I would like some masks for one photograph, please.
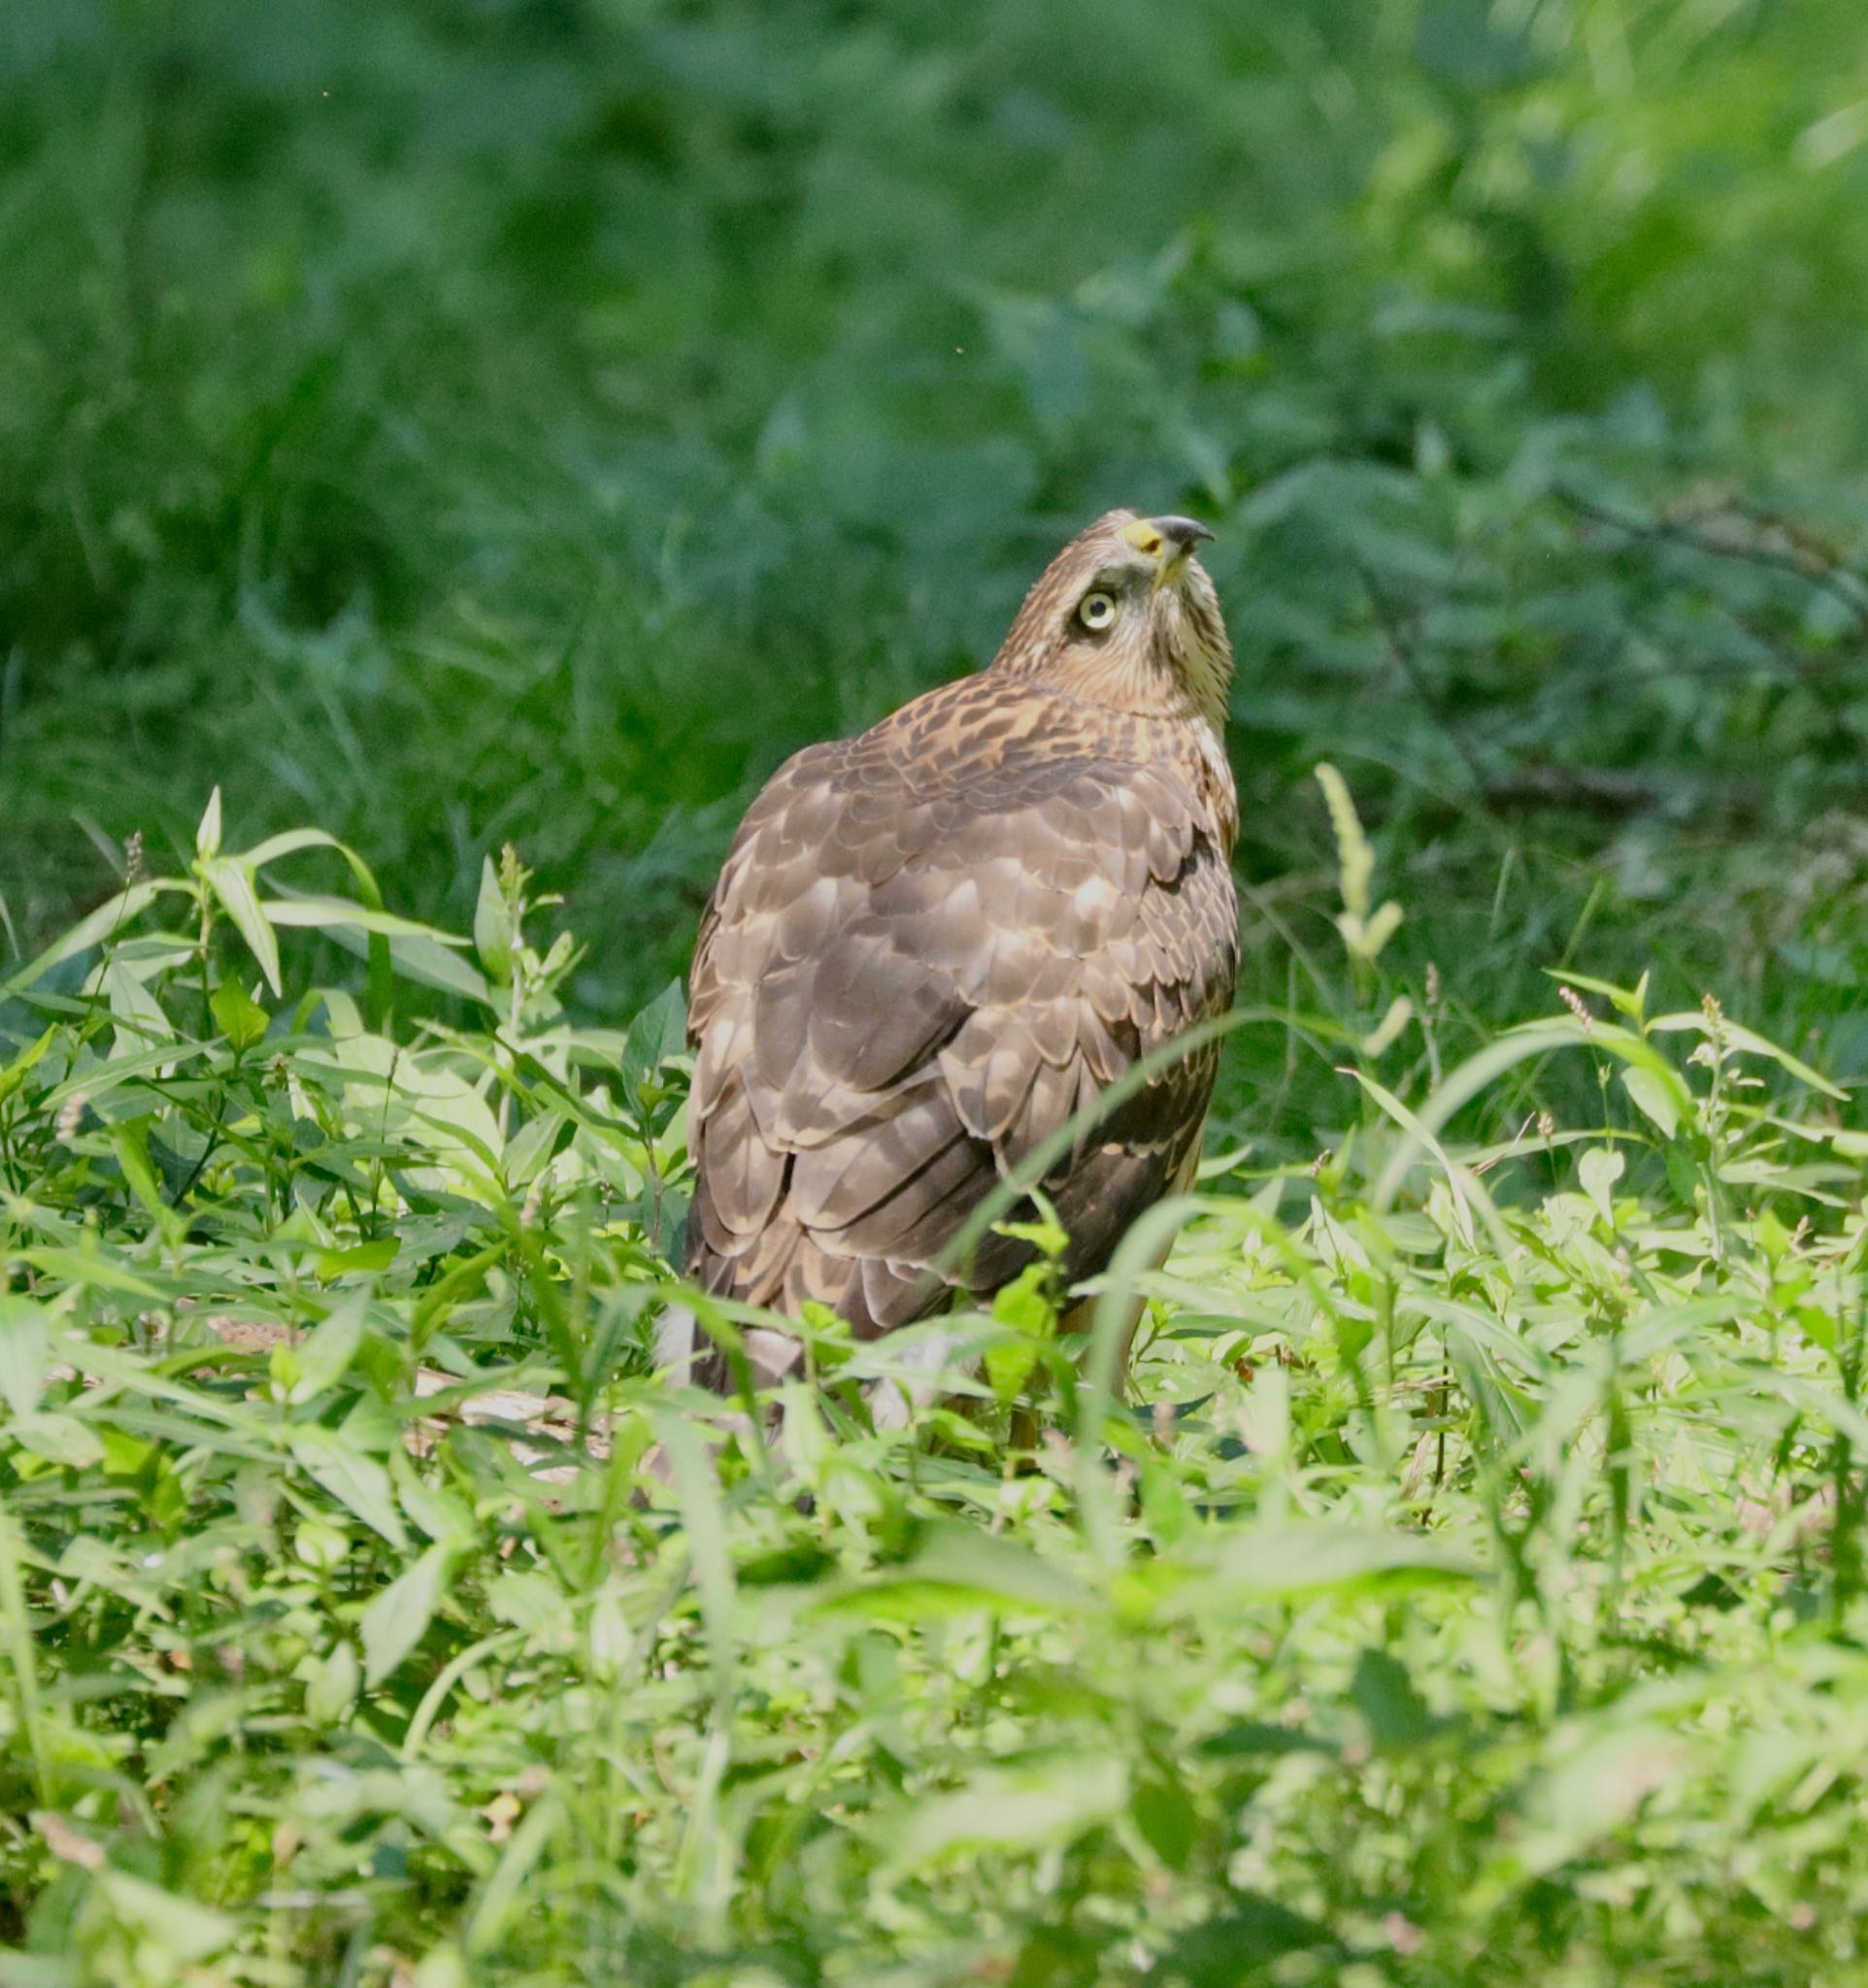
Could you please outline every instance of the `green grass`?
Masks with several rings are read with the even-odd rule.
[[[0,34],[0,1988],[444,1988],[466,1983],[1571,1984],[1842,1984],[1863,1965],[1862,1187],[1868,985],[1868,450],[1854,317],[1868,273],[1860,0],[1209,0],[847,7],[838,0],[7,0]],[[1200,514],[1236,642],[1244,966],[1203,1183],[1151,1297],[1131,1410],[1111,1408],[1036,1278],[978,1323],[971,1408],[879,1434],[860,1388],[880,1361],[811,1321],[815,1379],[768,1443],[649,1369],[685,1187],[678,975],[734,819],[779,758],[983,661],[1056,544],[1117,501]],[[1373,903],[1343,905],[1344,861],[1318,764],[1340,767],[1374,858]],[[1384,944],[1338,922],[1402,906]]]
[[[1431,1003],[1370,1044],[1310,1017],[1241,1011],[1240,1025],[1331,1056],[1342,1143],[1302,1165],[1216,1157],[1197,1195],[1148,1219],[1105,1285],[1151,1296],[1130,1409],[1114,1408],[1034,1276],[964,1331],[984,1365],[911,1433],[877,1432],[861,1386],[893,1357],[811,1320],[813,1384],[783,1389],[770,1436],[650,1375],[648,1345],[684,1180],[679,993],[619,1033],[571,1025],[555,999],[574,952],[530,941],[524,873],[487,874],[472,949],[368,907],[373,879],[324,847],[226,852],[216,809],[188,870],[146,879],[10,982],[0,1067],[0,1237],[14,1283],[1,1304],[1,1851],[13,1949],[0,1979],[33,1984],[584,1982],[1802,1982],[1849,1978],[1868,1871],[1863,1665],[1860,1156],[1831,1086],[1712,1003],[1676,1013],[1579,977],[1435,1083],[1425,1062],[1446,1018]],[[300,977],[307,924],[372,951],[362,999]],[[1368,941],[1326,969],[1346,1011],[1378,1015],[1399,993]],[[321,863],[362,897],[302,894]],[[1179,1238],[1165,1270],[1136,1275],[1168,1228]]]

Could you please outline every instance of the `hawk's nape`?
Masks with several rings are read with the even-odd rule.
[[[1030,1247],[991,1235],[960,1265],[947,1260],[965,1220],[1003,1176],[1142,1056],[1230,1005],[1237,965],[1237,909],[1228,861],[1237,827],[1236,794],[1221,740],[1232,659],[1215,592],[1191,547],[1206,531],[1190,520],[1114,512],[1068,545],[1033,588],[990,668],[920,697],[856,739],[809,746],[784,765],[748,811],[704,916],[692,969],[689,1034],[696,1057],[689,1125],[698,1179],[688,1221],[687,1273],[706,1291],[789,1311],[817,1299],[869,1339],[941,1309],[956,1286],[983,1296],[1018,1274]],[[1070,1238],[1064,1268],[1072,1278],[1096,1273],[1141,1210],[1189,1178],[1218,1059],[1215,1044],[1170,1065],[1056,1162],[1041,1182]]]

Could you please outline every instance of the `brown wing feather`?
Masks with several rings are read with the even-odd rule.
[[[689,1229],[688,1273],[710,1290],[771,1306],[828,1303],[866,1337],[917,1317],[943,1301],[949,1283],[933,1269],[972,1209],[1000,1177],[1141,1054],[1229,1004],[1236,965],[1236,910],[1221,828],[1200,792],[1200,760],[1159,726],[1033,686],[979,677],[929,694],[858,740],[807,748],[784,767],[748,812],[705,917],[694,966],[689,1028],[697,1058],[690,1120],[699,1180]],[[1045,1181],[1072,1239],[1066,1267],[1079,1276],[1101,1267],[1135,1215],[1167,1188],[1198,1138],[1218,1061],[1212,1048],[1193,1055],[1127,1102]],[[1025,1247],[993,1238],[977,1254],[967,1281],[985,1290],[1017,1272]]]

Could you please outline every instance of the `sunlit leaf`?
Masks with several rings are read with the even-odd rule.
[[[1073,1749],[1008,1768],[980,1771],[954,1791],[926,1794],[901,1810],[884,1830],[888,1869],[900,1872],[914,1871],[951,1857],[1020,1851],[1069,1842],[1116,1814],[1126,1803],[1129,1781],[1124,1764],[1114,1755]]]
[[[15,1416],[25,1416],[36,1408],[47,1380],[50,1336],[44,1314],[37,1303],[22,1297],[0,1294],[0,1396]]]
[[[247,944],[262,972],[276,1000],[283,994],[278,941],[257,895],[253,871],[236,859],[215,858],[204,862],[203,874],[207,883]]]
[[[450,1551],[439,1543],[426,1549],[363,1609],[359,1624],[364,1657],[364,1683],[373,1687],[397,1669],[425,1633],[442,1597]]]
[[[406,1542],[406,1534],[397,1509],[389,1477],[384,1466],[334,1432],[315,1423],[294,1424],[289,1439],[293,1459],[332,1497],[399,1550]]]

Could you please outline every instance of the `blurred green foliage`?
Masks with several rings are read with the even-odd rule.
[[[1434,911],[1401,943],[1494,1013],[1529,999],[1524,970],[1559,957],[1585,910],[1599,965],[1718,977],[1798,1042],[1859,1069],[1868,1041],[1834,998],[1868,967],[1851,923],[1862,872],[1863,620],[1863,294],[1868,282],[1868,33],[1854,0],[1284,0],[851,7],[821,0],[328,0],[274,11],[218,0],[10,0],[0,28],[0,892],[22,947],[102,894],[121,837],[178,848],[217,779],[244,834],[311,817],[368,850],[397,900],[464,924],[484,856],[509,837],[562,889],[590,946],[579,1001],[617,1013],[677,971],[737,807],[784,752],[984,659],[1027,582],[1065,534],[1111,502],[1193,505],[1220,528],[1213,555],[1242,656],[1236,714],[1257,991],[1286,994],[1328,913],[1326,823],[1303,780],[1321,755],[1345,765],[1395,868]],[[1820,1013],[1803,999],[1813,959],[1828,977]]]

